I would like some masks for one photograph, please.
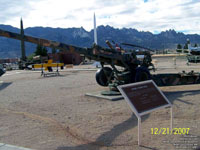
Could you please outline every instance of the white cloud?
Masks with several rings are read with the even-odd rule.
[[[10,0],[4,0],[4,2],[0,2],[0,8],[1,12],[0,17],[0,23],[13,25],[14,26],[19,27],[19,23],[20,17],[23,17],[25,27],[41,26],[58,27],[66,28],[69,27],[79,27],[83,26],[87,30],[91,30],[93,27],[93,13],[96,12],[97,25],[108,25],[113,26],[119,28],[127,27],[128,28],[135,28],[142,31],[159,32],[170,29],[174,29],[177,31],[183,31],[186,33],[196,33],[200,34],[200,2],[193,0],[149,0],[145,3],[144,0],[108,0],[104,1],[100,0],[89,0],[85,1],[79,0],[31,0],[28,1],[24,0],[19,0],[15,2],[11,3]]]

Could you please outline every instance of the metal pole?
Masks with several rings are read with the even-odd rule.
[[[170,109],[171,109],[171,126],[170,126],[172,131],[173,127],[173,110],[172,105]]]
[[[141,117],[138,117],[138,144],[140,147],[141,143]]]

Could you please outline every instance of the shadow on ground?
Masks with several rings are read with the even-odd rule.
[[[169,100],[173,105],[173,102],[177,100],[178,101],[182,102],[186,104],[195,105],[192,103],[188,102],[181,99],[182,98],[185,96],[192,96],[200,94],[200,90],[188,90],[184,91],[178,91],[168,92],[164,92],[164,94]]]
[[[8,82],[6,83],[0,83],[0,91],[6,88],[10,85],[12,84],[12,82]]]
[[[58,147],[57,150],[98,150],[102,148],[103,147],[109,147],[116,146],[111,143],[115,140],[116,136],[117,137],[121,134],[127,130],[128,130],[137,126],[137,117],[133,114],[129,119],[119,124],[114,126],[110,131],[104,133],[95,140],[97,141],[93,142],[84,144],[73,147]],[[142,117],[142,121],[146,120],[147,119],[149,115],[146,115]],[[125,146],[127,145],[123,145],[121,146]]]
[[[119,124],[114,126],[110,131],[104,133],[97,138],[95,142],[88,143],[80,145],[73,147],[69,147],[65,146],[61,147],[58,147],[57,150],[99,150],[103,147],[112,147],[116,146],[111,143],[119,136],[119,135],[128,130],[137,126],[138,120],[137,122],[137,117],[133,114],[129,119]],[[186,104],[192,105],[196,105],[195,104],[185,101],[181,100],[182,97],[187,96],[193,96],[199,94],[200,94],[200,90],[186,90],[188,91],[168,92],[163,92],[172,104],[176,100],[180,101]],[[144,148],[148,150],[157,150],[157,149],[152,147],[142,146]],[[149,114],[146,115],[142,117],[142,122],[144,122],[149,116]],[[132,143],[137,145],[137,141],[136,143]],[[126,146],[125,144],[122,146]]]

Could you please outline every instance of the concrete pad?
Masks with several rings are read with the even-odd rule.
[[[32,150],[34,149],[25,148],[12,145],[9,145],[4,143],[0,143],[0,150]]]
[[[97,91],[99,92],[87,93],[84,95],[97,98],[104,99],[112,101],[115,101],[124,99],[122,95],[110,96],[102,95],[101,92],[103,91]]]

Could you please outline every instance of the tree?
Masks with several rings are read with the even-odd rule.
[[[47,51],[46,47],[44,47],[42,48],[42,52],[41,56],[47,56]]]
[[[52,50],[52,54],[55,54],[56,52],[56,50],[53,46]]]
[[[187,43],[185,44],[183,49],[188,49],[188,44]]]
[[[46,47],[42,47],[41,45],[37,45],[36,50],[35,52],[34,52],[36,56],[38,55],[43,56],[47,56],[47,51]]]
[[[39,55],[43,54],[42,53],[42,46],[41,45],[37,45],[36,50],[35,52],[34,52],[36,56]]]
[[[27,55],[27,60],[30,61],[32,61],[34,56],[35,56],[34,52],[32,55],[31,53],[28,57]]]
[[[197,43],[195,43],[194,47],[198,47]]]
[[[182,49],[182,48],[181,44],[178,44],[177,47],[177,49]]]

